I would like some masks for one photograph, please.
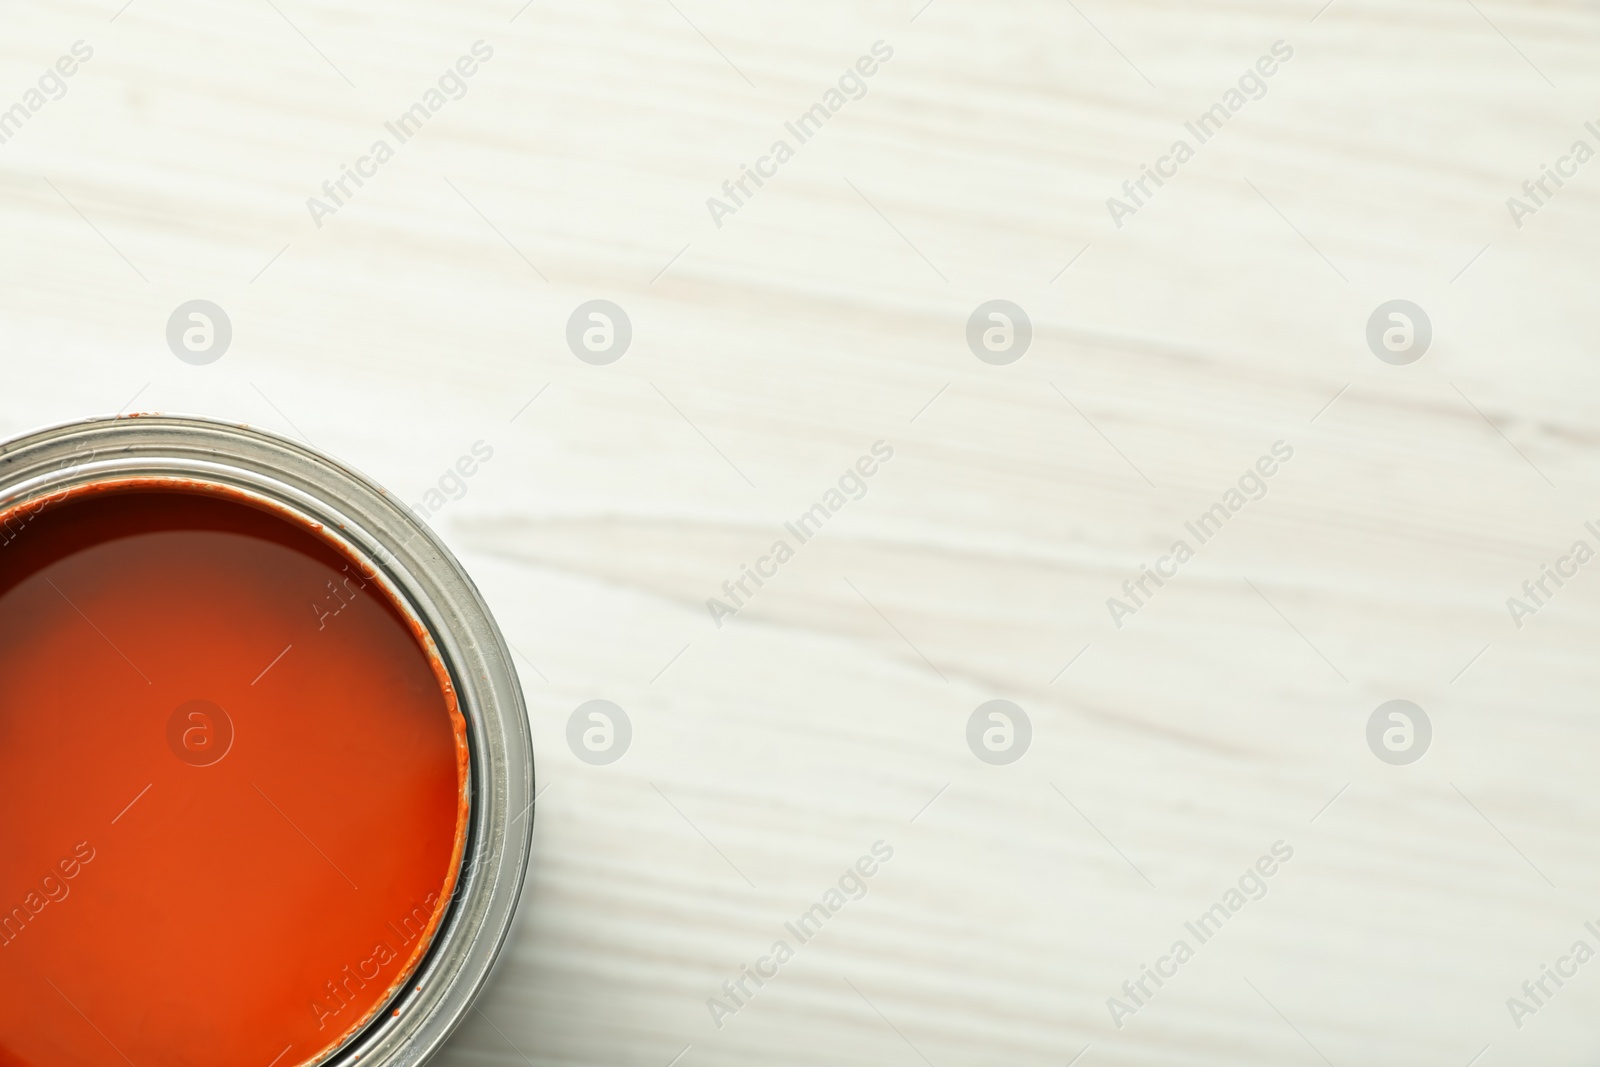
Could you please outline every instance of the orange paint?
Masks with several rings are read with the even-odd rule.
[[[0,1067],[293,1067],[314,1062],[379,1016],[420,964],[455,888],[468,822],[468,748],[455,692],[426,628],[398,604],[380,576],[332,537],[235,491],[170,479],[140,479],[84,489],[0,517]]]

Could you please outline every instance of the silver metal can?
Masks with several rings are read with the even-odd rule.
[[[512,924],[530,860],[534,791],[532,744],[525,706],[508,647],[478,590],[453,555],[410,510],[367,477],[303,444],[251,427],[193,416],[139,415],[91,419],[47,428],[0,445],[0,514],[21,515],[87,488],[121,483],[216,488],[313,529],[354,559],[366,561],[392,600],[428,633],[446,669],[467,728],[469,817],[454,893],[422,961],[398,993],[366,1025],[321,1059],[318,1064],[398,1067],[426,1062],[464,1017],[491,974]]]

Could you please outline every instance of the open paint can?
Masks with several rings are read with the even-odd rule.
[[[529,861],[534,792],[529,724],[507,646],[475,586],[443,544],[404,506],[367,478],[305,446],[256,429],[195,417],[133,416],[58,425],[0,447],[0,1067],[417,1065],[436,1051],[483,987],[509,932]]]

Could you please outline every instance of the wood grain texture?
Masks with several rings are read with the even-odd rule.
[[[9,106],[76,39],[95,57],[0,150],[0,432],[125,408],[206,412],[305,437],[417,502],[476,440],[495,455],[431,521],[472,570],[522,659],[542,784],[527,901],[495,982],[438,1062],[447,1065],[934,1064],[1585,1064],[1595,1057],[1600,964],[1587,966],[1519,1029],[1505,1002],[1600,919],[1596,567],[1585,568],[1519,629],[1505,603],[1600,518],[1593,284],[1600,163],[1587,164],[1518,229],[1505,202],[1600,121],[1600,22],[1583,4],[1455,2],[969,4],[960,0],[749,6],[709,0],[422,4],[98,2],[8,5],[0,34],[0,106]],[[880,439],[895,456],[730,622],[713,626],[706,604]],[[895,857],[721,1029],[706,1005],[879,839]],[[1294,458],[1121,629],[1105,605],[1280,440]],[[1295,856],[1121,1029],[1106,1005],[1280,839]],[[878,40],[894,58],[720,228],[705,206]],[[1281,39],[1294,57],[1120,229],[1105,205]],[[306,205],[479,39],[495,56],[334,214],[315,224]],[[228,310],[236,339],[215,365],[180,364],[162,337],[171,309],[201,296]],[[1390,768],[1366,749],[1367,716],[1397,696],[1425,707],[1436,733],[1423,761]],[[625,307],[635,339],[619,363],[588,367],[565,348],[567,315],[593,297]],[[1027,709],[1035,739],[1020,763],[983,765],[963,739],[972,709],[999,696]],[[993,297],[1023,305],[1036,332],[1019,363],[981,364],[962,337],[971,310]],[[1427,309],[1435,339],[1420,363],[1389,367],[1366,349],[1367,316],[1394,297]],[[592,768],[566,747],[567,716],[596,696],[626,708],[635,740],[619,763]]]

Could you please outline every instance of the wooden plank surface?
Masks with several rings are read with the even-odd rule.
[[[1583,567],[1519,628],[1506,603],[1599,521],[1593,292],[1600,163],[1582,165],[1517,225],[1506,202],[1583,140],[1600,150],[1600,27],[1590,6],[1461,0],[1243,4],[868,2],[755,7],[707,0],[426,4],[98,2],[8,5],[0,19],[0,108],[11,106],[78,40],[94,53],[0,148],[0,432],[129,407],[231,417],[309,439],[419,504],[478,440],[495,454],[430,520],[472,570],[522,659],[542,786],[527,901],[497,980],[439,1061],[451,1066],[537,1064],[1590,1064],[1600,965],[1583,967],[1517,1027],[1505,1002],[1600,921],[1595,696],[1600,567]],[[1425,708],[1435,736],[1419,763],[1390,767],[1367,749],[1368,716],[1395,697]],[[200,297],[226,309],[234,341],[210,366],[180,363],[163,336],[172,309]],[[617,363],[588,366],[566,347],[567,317],[592,298],[624,307],[634,339]],[[618,762],[592,767],[567,746],[567,717],[594,697],[626,708],[634,740]],[[1023,306],[1034,336],[1020,361],[990,366],[967,349],[967,317],[991,298]],[[1025,708],[1034,738],[1018,763],[986,765],[965,741],[973,709],[997,697]],[[1393,298],[1422,306],[1434,336],[1421,361],[1392,367],[1367,348],[1367,318]],[[805,544],[784,531],[881,440],[894,456]],[[894,856],[804,945],[787,928],[881,840]],[[1281,840],[1294,854],[1204,945],[1186,929]],[[1279,442],[1294,453],[1204,545],[1185,530]],[[879,42],[892,53],[804,144],[786,129]],[[795,552],[733,617],[716,626],[705,604],[783,538]],[[388,128],[480,41],[492,52],[404,144]],[[1182,538],[1195,554],[1119,628],[1106,603]],[[1205,143],[1187,129],[1278,43],[1291,52]],[[1182,138],[1195,153],[1117,224],[1106,202]],[[731,1018],[707,1005],[781,939],[796,952]],[[1126,1019],[1107,1004],[1181,938],[1195,954]],[[794,153],[719,220],[705,203],[782,138]],[[394,153],[326,214],[306,204],[383,139]]]

